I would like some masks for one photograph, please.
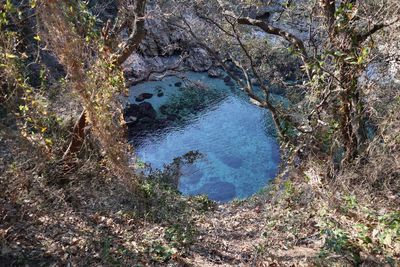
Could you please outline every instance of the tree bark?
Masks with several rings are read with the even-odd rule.
[[[86,113],[84,109],[81,114],[78,120],[75,124],[73,129],[71,142],[70,143],[62,158],[63,160],[67,159],[70,155],[72,155],[76,153],[80,150],[85,138],[84,133],[85,135],[84,130],[86,126]]]
[[[119,66],[124,63],[129,56],[136,50],[146,34],[145,23],[145,19],[144,19],[146,7],[147,0],[136,0],[134,6],[135,19],[134,24],[134,29],[132,33],[127,40],[120,51],[117,52],[115,63]]]

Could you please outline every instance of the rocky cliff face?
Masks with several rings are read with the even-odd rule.
[[[190,36],[190,34],[179,28],[171,26],[160,19],[162,15],[153,2],[149,2],[147,13],[153,14],[146,19],[147,34],[140,47],[138,53],[134,54],[126,61],[124,65],[128,86],[147,80],[157,80],[169,75],[185,70],[190,70],[198,72],[209,71],[214,66],[219,65],[205,50],[197,45]],[[276,22],[277,18],[281,13],[284,1],[276,0],[271,4],[269,0],[268,5],[255,6],[251,5],[244,7],[242,16],[248,16],[254,18]],[[253,29],[255,38],[265,39],[267,37],[271,43],[276,43],[283,46],[282,40],[273,36],[262,34],[258,37],[259,30]],[[204,22],[195,19],[197,15],[190,13],[194,10],[188,10],[185,16],[194,21],[196,25],[204,29]],[[298,30],[290,25],[279,25],[293,30],[290,31],[296,34],[302,36],[303,29]],[[226,7],[227,10],[235,10],[235,1],[232,1],[231,5]],[[289,71],[285,70],[283,72],[287,73]]]
[[[147,34],[140,47],[138,53],[133,54],[124,64],[124,68],[129,85],[131,85],[146,80],[156,80],[160,79],[166,75],[173,74],[185,70],[192,70],[198,72],[208,71],[215,63],[204,49],[197,46],[191,41],[189,35],[182,30],[167,25],[157,18],[149,18],[146,22]]]

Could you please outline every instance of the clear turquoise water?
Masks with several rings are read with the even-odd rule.
[[[198,151],[205,155],[191,166],[184,168],[182,177],[179,182],[179,189],[184,195],[206,194],[213,200],[225,202],[235,198],[244,199],[256,193],[275,177],[278,171],[280,160],[279,146],[274,136],[274,129],[269,112],[250,104],[246,96],[237,89],[233,89],[225,85],[223,80],[210,78],[206,74],[189,72],[184,74],[188,80],[200,82],[220,94],[220,97],[209,101],[206,108],[188,116],[184,122],[147,135],[139,141],[139,145],[136,149],[137,156],[143,161],[151,164],[153,168],[163,168],[164,164],[169,164],[175,158],[183,155],[189,151]],[[157,111],[161,105],[174,101],[180,101],[181,93],[179,88],[173,85],[182,79],[172,76],[165,78],[161,81],[143,83],[132,87],[129,99],[130,103],[135,103],[136,96],[144,92],[156,93],[158,89],[163,88],[164,96],[160,97],[154,96],[148,100]],[[157,115],[163,117],[162,113]]]

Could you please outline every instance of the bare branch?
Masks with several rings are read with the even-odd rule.
[[[310,80],[312,78],[312,74],[307,65],[310,61],[309,57],[306,50],[304,43],[301,39],[290,33],[280,28],[271,25],[264,21],[250,18],[248,17],[240,17],[236,19],[239,24],[246,25],[255,26],[261,29],[266,33],[282,37],[290,43],[299,53],[301,58],[306,65],[306,72]],[[232,13],[227,12],[227,14],[233,17]]]
[[[117,65],[121,65],[138,47],[140,43],[143,39],[146,33],[145,26],[145,12],[147,0],[136,0],[134,6],[134,11],[135,16],[134,27],[132,34],[130,35],[128,39],[117,54],[115,62]]]
[[[334,33],[335,15],[336,9],[335,4],[335,0],[320,0],[320,6],[322,7],[328,28],[328,31],[330,35],[333,33]]]
[[[391,21],[377,24],[373,25],[371,29],[365,33],[361,34],[357,36],[357,42],[360,43],[364,42],[367,38],[374,34],[378,31],[386,27],[388,27],[400,21],[400,16]]]

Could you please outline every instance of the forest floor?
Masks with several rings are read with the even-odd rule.
[[[268,213],[272,211],[264,208],[258,204],[237,204],[233,205],[220,206],[217,211],[200,221],[198,227],[200,234],[199,241],[193,248],[193,259],[188,260],[195,266],[293,266],[310,265],[310,258],[318,257],[318,253],[321,245],[317,240],[307,243],[286,246],[291,237],[290,231],[283,233],[278,233],[279,229],[268,229],[271,224],[271,220],[276,214]],[[309,233],[310,229],[303,228],[302,234],[311,236],[315,233]]]
[[[343,205],[334,194],[327,195],[312,178],[308,183],[301,182],[301,176],[295,177],[293,184],[285,184],[285,189],[279,193],[263,192],[246,201],[236,201],[223,205],[209,205],[205,210],[193,209],[182,211],[171,206],[167,219],[155,220],[150,214],[136,214],[131,196],[117,183],[93,169],[89,163],[70,175],[67,183],[55,185],[44,179],[44,175],[37,172],[37,162],[42,162],[40,154],[30,147],[30,143],[6,129],[0,129],[0,178],[0,266],[333,266],[350,266],[362,264],[362,266],[384,266],[385,261],[395,265],[399,258],[399,236],[393,236],[386,244],[388,249],[374,255],[356,244],[360,240],[352,238],[351,232],[355,225],[363,223],[379,224],[370,217],[366,218],[365,212],[348,201]],[[337,220],[332,234],[326,235],[326,230],[331,220]],[[395,206],[379,212],[383,214],[396,211]],[[385,251],[392,253],[389,258]],[[167,202],[164,206],[173,205]]]

